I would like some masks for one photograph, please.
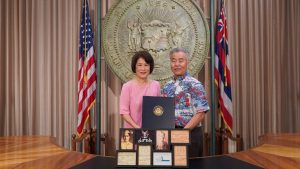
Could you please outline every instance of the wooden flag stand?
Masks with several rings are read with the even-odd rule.
[[[237,134],[236,137],[231,133],[229,129],[226,128],[222,115],[221,118],[221,127],[216,129],[215,130],[215,141],[216,145],[215,150],[216,150],[215,154],[217,155],[228,154],[229,152],[229,140],[230,140],[236,143],[236,152],[244,150],[243,149],[243,140],[240,134]],[[210,144],[211,137],[209,133],[205,132],[204,135],[204,153],[203,151],[204,156],[209,156]]]
[[[96,154],[96,145],[97,141],[96,137],[97,129],[90,128],[89,130],[85,129],[84,128],[83,133],[79,138],[76,134],[72,134],[71,146],[71,150],[73,151],[77,151],[87,153]],[[104,155],[107,155],[108,153],[108,146],[109,140],[108,135],[106,132],[105,134],[101,134],[100,142],[104,143],[105,149]]]
[[[86,153],[95,154],[97,154],[96,150],[97,142],[97,129],[92,127],[91,113],[94,112],[92,109],[89,112],[89,118],[86,124],[85,125],[87,129],[83,129],[83,134],[79,137],[78,135],[74,134],[72,134],[72,136],[71,147],[72,151],[78,151]],[[107,155],[108,153],[108,135],[106,132],[105,134],[101,134],[100,143],[101,145],[101,141],[105,146],[105,150],[104,155]]]

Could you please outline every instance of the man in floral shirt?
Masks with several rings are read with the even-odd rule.
[[[166,97],[174,97],[175,103],[175,124],[176,128],[185,128],[191,130],[191,144],[189,152],[190,157],[197,157],[202,156],[203,136],[203,130],[201,125],[201,121],[205,118],[205,114],[209,109],[208,102],[206,98],[206,93],[202,84],[196,79],[190,76],[191,75],[187,72],[188,62],[187,52],[183,49],[179,48],[175,48],[169,53],[170,59],[172,72],[175,74],[172,80],[165,84],[164,88],[162,90],[162,95]]]

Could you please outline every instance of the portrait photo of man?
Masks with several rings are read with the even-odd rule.
[[[157,130],[156,133],[156,144],[155,146],[156,150],[169,150],[169,131],[167,130]]]

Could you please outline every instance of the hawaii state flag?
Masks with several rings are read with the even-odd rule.
[[[232,106],[231,83],[231,79],[229,59],[228,42],[227,25],[226,21],[224,5],[223,0],[221,0],[220,13],[218,19],[218,21],[216,27],[216,35],[215,39],[216,43],[215,48],[215,66],[214,70],[215,82],[217,87],[218,93],[218,100],[220,112],[226,125],[228,129],[232,132],[233,124],[233,113]]]

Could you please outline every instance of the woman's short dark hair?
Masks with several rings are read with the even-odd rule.
[[[150,65],[150,75],[153,71],[154,67],[154,60],[150,53],[146,51],[140,51],[136,52],[132,58],[131,67],[133,72],[136,73],[136,65],[139,58],[143,58],[144,59],[146,63]]]

